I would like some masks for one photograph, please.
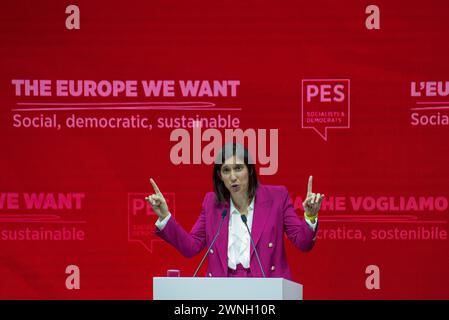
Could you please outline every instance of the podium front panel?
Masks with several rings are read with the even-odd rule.
[[[180,277],[153,277],[153,299],[156,300],[302,300],[303,296],[303,285],[281,278],[202,278]]]

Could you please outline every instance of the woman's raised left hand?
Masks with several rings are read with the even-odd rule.
[[[317,193],[313,193],[312,189],[313,177],[314,176],[310,176],[308,182],[307,194],[306,198],[303,203],[303,207],[307,216],[307,217],[312,218],[316,217],[320,209],[321,203],[324,198],[324,194]]]

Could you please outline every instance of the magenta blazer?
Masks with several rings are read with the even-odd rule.
[[[284,232],[297,248],[303,251],[310,251],[314,245],[318,228],[314,231],[305,221],[303,216],[299,216],[295,211],[287,190],[284,186],[259,185],[256,191],[252,228],[251,233],[257,248],[263,268],[267,277],[275,277],[291,279],[291,273],[287,262],[284,243]],[[200,215],[190,233],[185,231],[172,216],[162,231],[156,229],[155,233],[160,237],[175,247],[182,254],[187,257],[195,256],[203,249],[208,247],[212,241],[219,227],[222,212],[225,207],[227,212],[221,231],[208,256],[208,267],[206,275],[212,277],[228,277],[228,259],[227,255],[228,249],[229,201],[223,204],[218,203],[214,192],[208,192],[204,199]],[[254,252],[254,247],[250,245],[250,268],[253,277],[263,277]]]

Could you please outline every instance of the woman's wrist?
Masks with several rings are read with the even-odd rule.
[[[159,221],[161,222],[166,219],[169,215],[169,213],[167,213],[164,215],[159,216]]]
[[[306,219],[308,219],[310,222],[315,223],[316,221],[316,220],[318,213],[312,214],[305,211],[305,214],[304,212]]]

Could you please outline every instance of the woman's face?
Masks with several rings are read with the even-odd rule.
[[[234,156],[227,159],[223,164],[220,171],[220,178],[224,183],[226,188],[230,191],[231,195],[237,195],[237,194],[246,196],[248,193],[248,182],[249,180],[248,175],[249,175],[247,166],[245,165],[243,160]]]

